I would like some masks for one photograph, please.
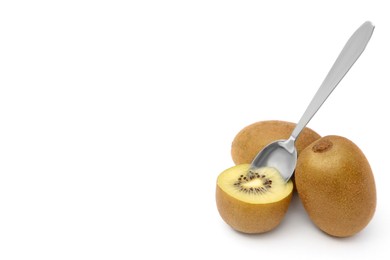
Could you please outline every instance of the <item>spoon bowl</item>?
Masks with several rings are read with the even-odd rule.
[[[283,179],[288,180],[291,176],[295,169],[297,161],[297,150],[294,144],[295,140],[291,138],[287,140],[279,140],[271,143],[265,147],[257,155],[253,161],[251,168],[266,167],[272,167],[277,169],[283,178]]]

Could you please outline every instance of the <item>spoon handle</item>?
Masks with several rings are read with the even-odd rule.
[[[339,55],[317,92],[298,123],[292,133],[290,139],[296,140],[303,129],[308,123],[342,79],[362,53],[370,39],[374,29],[374,26],[371,22],[367,21],[358,28],[350,38]]]

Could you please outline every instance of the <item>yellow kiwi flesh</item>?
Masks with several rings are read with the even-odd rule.
[[[245,233],[261,233],[269,231],[275,228],[282,220],[287,210],[292,197],[293,185],[290,180],[287,184],[276,169],[272,168],[260,168],[249,172],[250,164],[241,164],[228,169],[223,172],[219,175],[217,180],[216,197],[217,207],[220,214],[226,223],[236,230]]]
[[[271,121],[261,121],[250,125],[244,128],[237,134],[232,143],[231,150],[232,159],[236,165],[239,164],[251,163],[258,152],[262,150],[267,145],[274,141],[284,139],[288,139],[296,125],[295,123],[283,121],[269,120]],[[297,148],[298,154],[306,147],[316,140],[322,137],[310,128],[304,128],[297,140],[295,144]]]
[[[295,172],[295,181],[299,196],[309,216],[318,228],[332,236],[341,237],[351,236],[362,230],[370,221],[374,214],[376,206],[376,191],[374,178],[369,164],[363,152],[352,142],[344,137],[336,136],[327,136],[318,140],[302,151],[298,159],[297,166]]]

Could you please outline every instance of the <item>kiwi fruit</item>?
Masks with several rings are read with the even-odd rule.
[[[239,164],[251,163],[258,152],[262,150],[265,146],[274,141],[282,139],[288,139],[296,125],[297,124],[291,122],[271,120],[272,121],[261,121],[245,127],[237,134],[232,143],[231,150],[231,155],[233,160],[236,165]],[[313,142],[322,137],[310,128],[304,128],[297,140],[295,144],[298,152],[298,157],[301,151]]]
[[[228,169],[221,173],[218,177],[216,191],[216,201],[218,210],[223,220],[235,230],[246,233],[263,233],[271,230],[278,226],[286,213],[292,197],[293,185],[290,180],[287,184],[275,168],[265,167],[252,170],[249,164],[241,164]]]
[[[299,196],[310,218],[318,228],[330,235],[338,237],[346,237],[351,236],[362,230],[370,221],[374,214],[376,206],[376,191],[374,177],[368,161],[362,151],[351,141],[343,137],[337,136],[326,136],[316,141],[302,151],[298,159],[297,166],[295,172],[295,180]]]

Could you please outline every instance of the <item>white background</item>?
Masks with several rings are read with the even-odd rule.
[[[386,1],[150,1],[79,1],[1,1],[0,6],[0,259],[283,259],[309,257],[316,259],[372,259],[375,255],[390,256],[389,153],[389,106],[390,16]],[[297,122],[350,35],[366,20],[371,20],[377,27],[365,52],[308,126],[322,135],[338,134],[355,142],[368,157],[376,179],[378,202],[375,216],[367,228],[357,235],[346,239],[335,239],[321,232],[311,223],[296,196],[282,224],[272,232],[260,235],[244,235],[234,231],[221,220],[215,205],[215,182],[219,173],[233,164],[230,155],[231,142],[238,131],[247,125],[260,120],[275,119]]]

